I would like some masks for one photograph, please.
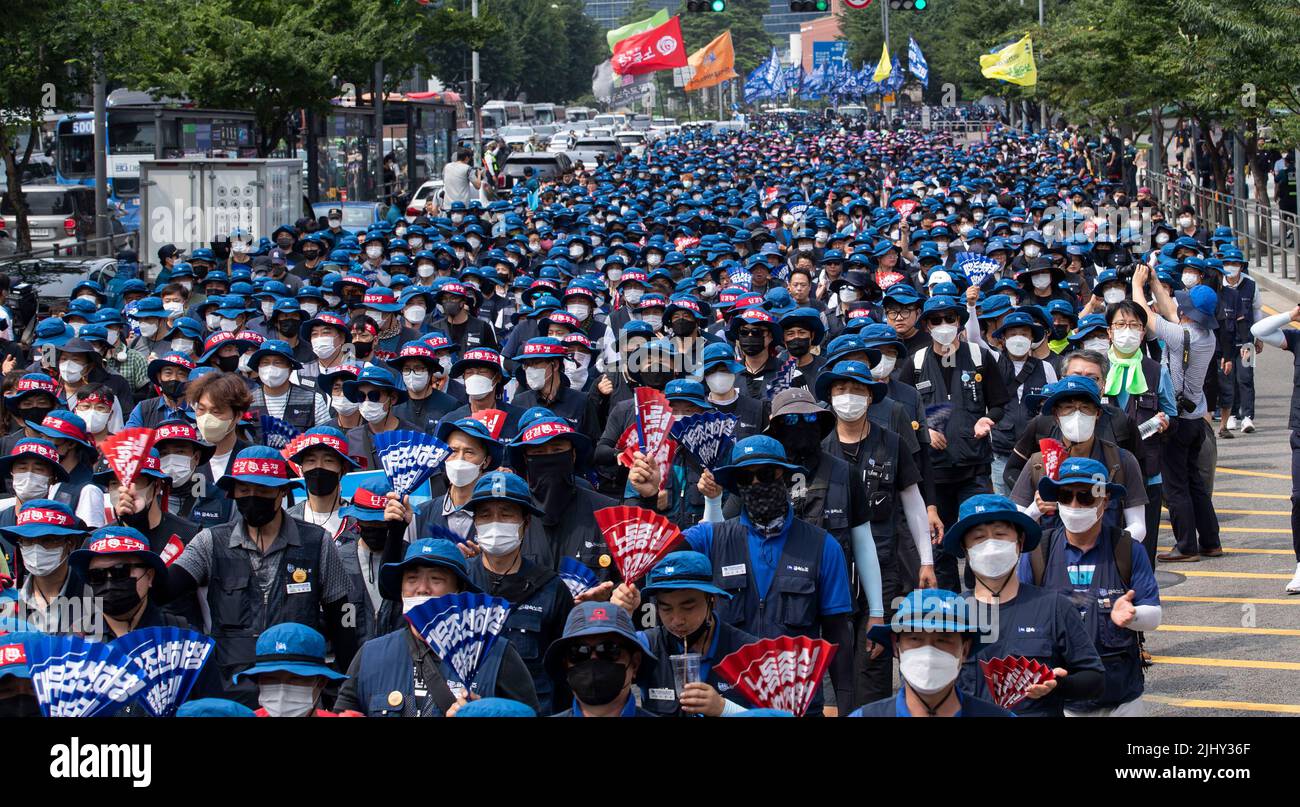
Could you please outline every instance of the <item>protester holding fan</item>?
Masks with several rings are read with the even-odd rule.
[[[431,528],[450,530],[459,539],[472,539],[474,530],[474,515],[464,508],[471,498],[477,481],[486,473],[500,464],[502,456],[502,447],[487,425],[476,419],[467,417],[454,421],[443,421],[437,427],[436,438],[448,445],[450,452],[442,468],[446,481],[446,491],[415,507],[415,517],[406,535],[408,541],[412,542],[428,535]]]

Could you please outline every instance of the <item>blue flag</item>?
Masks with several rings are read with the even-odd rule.
[[[764,98],[772,97],[772,89],[765,79],[767,64],[760,64],[745,79],[743,95],[743,100],[748,104]]]
[[[918,44],[914,38],[909,37],[909,46],[908,53],[909,63],[908,68],[910,72],[918,78],[924,87],[928,88],[928,65]]]
[[[299,430],[291,424],[283,420],[263,413],[260,417],[260,424],[264,445],[279,450],[286,448],[292,440],[300,434]]]
[[[885,79],[882,83],[891,93],[896,92],[901,88],[905,80],[905,75],[901,66],[897,53],[892,57],[892,69],[889,77]]]
[[[734,439],[734,433],[738,421],[737,416],[721,412],[710,412],[687,416],[675,422],[672,427],[672,435],[680,447],[696,459],[702,467],[712,471],[729,461]]]
[[[576,597],[598,584],[598,580],[594,572],[584,564],[574,558],[567,556],[561,559],[558,574],[569,590],[571,596]]]

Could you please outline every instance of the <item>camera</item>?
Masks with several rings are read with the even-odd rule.
[[[1176,403],[1179,410],[1184,413],[1189,414],[1193,412],[1197,408],[1197,404],[1188,398],[1184,394],[1180,393],[1176,396]]]

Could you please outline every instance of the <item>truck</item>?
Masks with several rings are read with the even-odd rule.
[[[304,213],[304,183],[299,159],[250,158],[246,159],[182,159],[142,160],[140,164],[141,204],[142,213],[139,256],[143,264],[154,261],[159,247],[171,243],[189,254],[194,249],[227,239],[232,231],[238,229],[250,234],[254,243],[284,224],[293,225]]]

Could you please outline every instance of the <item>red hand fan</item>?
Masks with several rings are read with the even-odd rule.
[[[487,409],[471,415],[474,419],[478,420],[486,425],[490,433],[494,439],[499,439],[506,417],[506,412],[496,409]]]
[[[643,452],[652,455],[656,453],[661,443],[667,438],[673,422],[671,405],[663,392],[647,387],[639,387],[635,390],[636,404],[636,424],[639,430],[639,440],[644,447]]]
[[[1065,447],[1058,441],[1051,438],[1044,438],[1039,441],[1039,448],[1044,464],[1044,468],[1048,477],[1054,480],[1058,479],[1058,474],[1060,465],[1068,455]]]
[[[156,433],[153,429],[141,427],[126,429],[106,439],[98,446],[103,456],[118,480],[123,487],[128,487],[136,480],[153,445]]]
[[[824,640],[805,637],[782,636],[763,639],[745,646],[725,657],[715,668],[719,677],[735,686],[752,701],[762,707],[789,711],[801,717],[812,702],[823,677],[837,650],[837,646]]]
[[[669,479],[667,469],[671,467],[677,447],[676,441],[671,438],[666,438],[659,446],[653,457],[661,472],[660,489],[666,489]],[[635,460],[634,453],[638,450],[636,428],[635,425],[628,427],[620,438],[616,446],[620,451],[616,458],[617,463],[625,467],[630,468]]]
[[[634,581],[641,578],[680,538],[680,529],[663,516],[650,510],[632,506],[616,506],[595,511],[594,515],[612,555],[625,581]]]
[[[898,212],[901,217],[906,218],[914,211],[919,204],[918,200],[910,199],[898,199],[893,202],[891,206]]]
[[[1054,680],[1054,674],[1050,668],[1035,660],[1031,660],[1024,657],[1007,657],[979,661],[981,671],[984,676],[991,699],[1002,708],[1010,709],[1026,698],[1031,687],[1049,680]]]

